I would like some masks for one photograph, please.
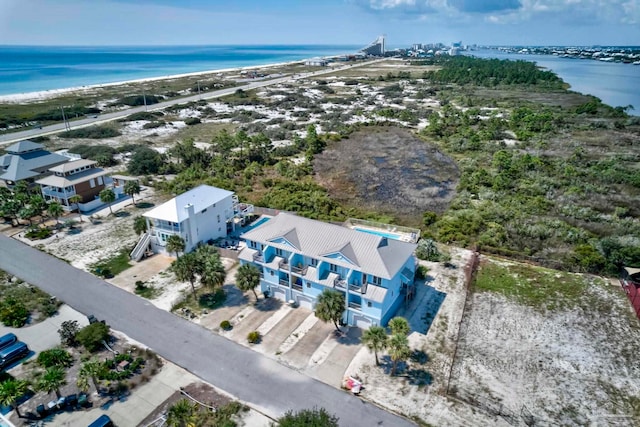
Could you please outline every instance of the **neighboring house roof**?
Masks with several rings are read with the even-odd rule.
[[[86,159],[79,159],[77,160],[72,160],[68,162],[62,164],[49,169],[52,172],[62,173],[66,173],[71,171],[85,166],[89,166],[97,164],[97,162],[92,160]]]
[[[640,280],[640,268],[626,267],[624,267],[624,269],[630,277],[631,277],[635,280]]]
[[[114,179],[125,181],[139,181],[139,178],[137,177],[123,175],[115,174],[110,176]]]
[[[201,185],[182,194],[181,194],[159,206],[144,214],[145,217],[179,223],[188,218],[188,212],[185,208],[190,204],[194,206],[194,211],[197,213],[233,195],[234,193],[226,190],[211,186],[205,185]]]
[[[417,245],[362,232],[345,227],[309,219],[286,213],[281,213],[265,223],[245,233],[241,237],[245,239],[264,243],[277,248],[302,254],[327,261],[331,263],[377,276],[388,279],[393,278],[413,253]]]
[[[57,154],[49,152],[45,150],[39,149],[38,150],[26,152],[19,154],[13,154],[11,153],[4,155],[0,161],[0,165],[4,165],[2,173],[0,175],[0,179],[8,181],[18,181],[37,176],[41,174],[38,170],[42,171],[59,164],[67,162],[70,158]],[[15,144],[11,147],[27,142],[36,145],[40,145],[26,141],[22,141],[21,143]]]
[[[42,150],[44,149],[43,145],[34,142],[29,140],[23,140],[12,145],[6,148],[6,152],[13,154],[19,154],[33,151]]]
[[[36,181],[36,183],[45,186],[49,186],[61,188],[71,186],[97,178],[97,177],[107,175],[108,172],[100,168],[91,168],[78,173],[67,176],[62,176],[50,175],[41,179]]]

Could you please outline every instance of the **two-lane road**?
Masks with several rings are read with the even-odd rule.
[[[228,392],[275,419],[289,409],[298,410],[315,406],[324,408],[340,417],[340,426],[387,426],[402,427],[415,425],[409,421],[385,411],[348,393],[312,379],[256,352],[219,336],[199,326],[157,308],[147,301],[73,267],[61,260],[32,248],[6,236],[0,235],[0,268],[57,297],[82,313],[95,315],[100,319],[104,319],[115,329],[123,332],[133,339],[150,347],[160,355],[192,372],[204,380]]]
[[[380,59],[361,63],[312,72],[281,77],[273,79],[255,81],[244,85],[178,98],[147,106],[143,106],[135,107],[120,111],[102,114],[96,117],[90,117],[69,122],[72,128],[76,128],[120,119],[135,113],[145,111],[154,111],[161,110],[174,105],[203,100],[219,98],[233,93],[240,88],[245,91],[282,83],[292,80],[313,76],[317,76],[335,72],[348,68],[365,66],[380,61]],[[49,135],[65,131],[65,126],[63,122],[50,125],[37,129],[32,129],[7,133],[0,136],[0,146],[35,137]]]

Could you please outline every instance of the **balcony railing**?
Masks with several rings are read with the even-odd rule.
[[[278,262],[278,268],[281,269],[286,268],[286,267],[288,264],[288,262],[286,258],[284,258]]]
[[[334,288],[337,288],[345,290],[347,289],[347,284],[346,280],[339,277],[337,277],[334,281]]]
[[[264,256],[262,253],[258,252],[256,252],[255,254],[254,252],[253,258],[254,262],[257,262],[264,263]]]
[[[76,193],[75,189],[74,189],[70,191],[66,191],[62,189],[58,189],[57,187],[51,187],[47,186],[49,187],[44,187],[42,190],[43,194],[50,197],[56,197],[62,199],[66,199],[76,194]]]
[[[307,269],[308,268],[307,266],[301,267],[297,267],[291,266],[291,271],[296,274],[303,276],[306,275]]]
[[[283,286],[289,287],[289,281],[284,279],[279,279],[279,284]]]
[[[302,284],[293,283],[292,286],[292,288],[298,291],[302,291],[303,289],[303,288]]]
[[[367,283],[365,283],[361,286],[357,285],[352,285],[354,284],[349,285],[349,290],[353,292],[362,293],[360,294],[365,294],[367,290]]]
[[[353,309],[360,310],[361,310],[361,304],[353,302],[349,302],[348,306]]]

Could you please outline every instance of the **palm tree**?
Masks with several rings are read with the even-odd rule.
[[[37,388],[42,391],[49,393],[53,391],[56,395],[58,399],[61,397],[60,388],[61,387],[67,384],[65,371],[61,368],[57,367],[51,367],[46,370],[42,376],[38,381]]]
[[[315,309],[315,313],[318,318],[323,321],[326,322],[332,321],[338,332],[341,332],[338,326],[337,322],[341,319],[342,315],[345,310],[345,299],[343,293],[329,289],[325,289],[318,297]]]
[[[61,214],[62,216],[63,210],[62,205],[58,202],[52,202],[48,205],[47,210],[48,214],[56,219],[56,225],[60,224],[58,219]]]
[[[135,194],[139,194],[141,190],[141,188],[137,180],[130,180],[125,183],[124,188],[124,193],[130,196],[135,207],[135,201],[134,196]]]
[[[176,254],[176,258],[180,258],[179,257],[178,253],[185,251],[185,241],[180,235],[172,234],[167,238],[166,243],[166,250],[169,252],[173,252]]]
[[[405,318],[397,316],[391,319],[388,324],[392,335],[399,334],[407,336],[410,331],[410,327],[408,322]]]
[[[405,360],[411,355],[411,349],[410,349],[407,336],[402,334],[394,334],[389,338],[388,343],[389,354],[392,361],[392,365],[391,376],[395,376],[398,362]]]
[[[360,341],[370,350],[374,352],[376,364],[376,366],[379,366],[378,351],[384,350],[387,346],[388,341],[388,337],[384,328],[380,326],[371,326],[368,330],[364,331]]]
[[[99,195],[100,200],[104,203],[108,204],[110,210],[110,214],[113,214],[111,206],[111,202],[112,203],[116,200],[116,196],[113,190],[109,188],[106,188],[100,192]]]
[[[241,291],[245,292],[250,290],[254,293],[256,300],[258,300],[258,296],[255,289],[260,284],[261,272],[255,265],[251,264],[242,264],[238,269],[236,275],[236,285]]]
[[[144,234],[147,230],[147,225],[146,218],[142,216],[137,216],[134,220],[133,228],[137,235]]]
[[[216,250],[210,246],[200,246],[196,252],[196,255],[198,259],[198,273],[200,276],[200,283],[205,286],[213,290],[223,285],[226,278],[226,272],[218,254]]]
[[[167,414],[167,424],[171,427],[186,427],[194,423],[197,412],[196,404],[190,402],[185,399],[181,399],[170,407]]]
[[[171,268],[179,281],[189,281],[195,299],[197,302],[197,295],[195,285],[196,275],[198,271],[198,260],[195,253],[189,253],[179,258],[178,258],[171,264]]]
[[[78,374],[78,383],[82,382],[88,385],[88,379],[90,378],[96,390],[96,393],[99,392],[99,385],[97,377],[101,370],[102,366],[99,362],[95,360],[91,360],[83,364]]]
[[[19,410],[17,401],[28,391],[29,382],[21,380],[10,379],[0,383],[0,404],[4,406],[13,406],[18,417],[22,417]]]
[[[68,201],[70,202],[68,203],[76,204],[76,209],[79,215],[81,223],[82,221],[82,216],[80,210],[79,203],[83,200],[82,196],[81,196],[77,194],[72,195],[74,196],[69,197]]]

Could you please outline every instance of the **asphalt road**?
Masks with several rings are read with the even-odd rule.
[[[78,311],[104,319],[113,329],[121,331],[133,339],[148,346],[163,357],[190,371],[204,380],[229,393],[271,417],[277,418],[289,409],[297,410],[322,406],[339,417],[341,426],[391,426],[395,427],[414,426],[410,421],[387,412],[350,394],[310,378],[258,353],[217,335],[195,324],[157,308],[147,301],[110,284],[86,272],[74,268],[65,262],[6,236],[0,234],[0,268],[57,297]]]
[[[70,121],[69,123],[72,129],[117,120],[138,112],[161,110],[174,105],[197,101],[203,99],[212,99],[222,97],[233,93],[240,88],[245,91],[276,84],[283,83],[290,80],[326,74],[353,67],[361,67],[381,60],[374,60],[346,66],[306,73],[286,76],[273,79],[256,81],[240,86],[218,90],[170,100],[147,106],[136,107],[116,112],[103,114],[93,117]],[[8,133],[0,135],[0,146],[39,136],[51,135],[60,132],[65,131],[65,127],[64,123],[57,123],[40,128]]]

